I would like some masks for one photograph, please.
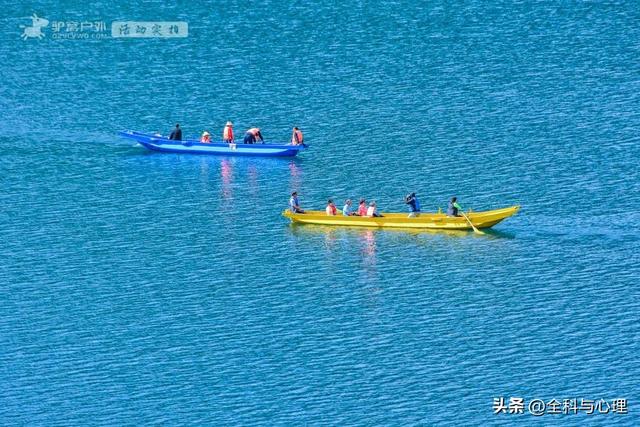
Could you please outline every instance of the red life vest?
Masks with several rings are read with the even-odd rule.
[[[209,143],[210,141],[210,135],[202,135],[200,142],[205,143]]]
[[[326,211],[328,215],[333,215],[333,216],[337,215],[337,208],[334,206],[336,205],[327,205]]]
[[[358,215],[361,216],[366,216],[367,214],[367,208],[366,204],[360,204],[358,210]]]
[[[298,129],[293,131],[291,143],[293,145],[298,145],[303,143],[303,136],[302,132]]]
[[[230,141],[234,139],[233,132],[233,130],[231,126],[225,126],[224,130],[223,131],[223,140],[228,141]]]

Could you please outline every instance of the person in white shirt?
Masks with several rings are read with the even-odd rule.
[[[369,206],[367,210],[367,217],[382,217],[382,215],[378,214],[377,211],[376,207],[376,203],[377,202],[373,201],[369,204]]]

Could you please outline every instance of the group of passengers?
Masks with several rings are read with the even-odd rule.
[[[360,198],[358,208],[354,209],[351,198],[346,200],[341,212],[342,216],[380,217],[384,216],[377,212],[377,206],[375,200],[367,204],[366,199]],[[406,196],[404,200],[410,211],[408,217],[411,218],[419,217],[421,212],[421,205],[414,191]],[[303,214],[306,212],[301,208],[298,197],[298,193],[294,190],[289,201],[289,209],[292,213]],[[448,203],[447,212],[448,216],[456,217],[460,216],[461,207],[457,201],[457,197],[452,197]],[[325,210],[327,216],[334,216],[338,215],[338,210],[332,199],[329,199]]]
[[[260,141],[260,143],[264,143],[264,139],[262,134],[260,128],[255,127],[247,130],[244,135],[243,142],[245,144],[254,144]],[[222,133],[222,141],[229,144],[235,144],[233,125],[232,121],[227,121]],[[298,127],[293,127],[293,130],[290,143],[293,145],[304,145],[304,137],[301,131]],[[175,128],[170,134],[169,139],[174,140],[182,140],[182,131],[178,123]],[[211,135],[208,131],[204,131],[200,138],[200,143],[211,143]]]
[[[342,216],[380,217],[383,216],[377,212],[377,206],[375,201],[371,201],[368,205],[365,198],[361,198],[358,205],[357,209],[353,210],[353,204],[351,199],[347,199],[342,209]],[[330,199],[326,208],[327,215],[336,215],[335,206],[332,200]]]

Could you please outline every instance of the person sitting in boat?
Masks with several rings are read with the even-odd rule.
[[[176,124],[175,128],[171,133],[169,137],[170,140],[176,140],[181,141],[182,139],[182,132],[179,124]]]
[[[304,214],[305,212],[300,206],[298,198],[298,195],[296,191],[295,191],[291,193],[291,197],[289,201],[289,208],[292,213],[295,213]]]
[[[382,215],[377,213],[376,201],[372,201],[369,205],[366,214],[367,217],[382,217]]]
[[[298,127],[293,127],[293,130],[291,142],[292,145],[304,145],[304,137],[302,133],[299,129]]]
[[[352,210],[352,203],[351,199],[347,199],[343,208],[342,211],[343,216],[353,216],[358,214]]]
[[[420,204],[418,199],[417,198],[415,193],[411,193],[405,197],[405,203],[409,206],[410,210],[410,214],[407,216],[410,218],[418,217],[420,214]]]
[[[244,144],[253,144],[257,142],[257,140],[260,140],[263,144],[264,142],[263,137],[259,128],[252,128],[246,131],[244,138]]]
[[[211,141],[210,134],[208,131],[204,131],[201,137],[200,142],[203,143],[210,143]]]
[[[328,201],[328,202],[327,206],[325,210],[327,215],[332,216],[338,215],[337,214],[337,209],[334,203],[330,198]]]
[[[223,141],[230,144],[234,142],[233,125],[232,121],[227,121],[223,131]]]
[[[462,209],[460,205],[457,202],[457,197],[453,196],[455,197],[452,197],[448,204],[447,213],[448,216],[457,217],[461,216],[459,213]]]
[[[359,202],[359,206],[357,211],[357,215],[360,216],[367,216],[367,209],[366,200],[363,198],[361,198]]]

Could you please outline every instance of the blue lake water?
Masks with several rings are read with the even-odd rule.
[[[437,2],[228,2],[205,5],[187,3],[41,1],[5,8],[0,33],[0,207],[0,425],[497,425],[554,423],[640,425],[640,249],[640,9],[636,2],[551,3]],[[383,211],[404,210],[403,195],[416,190],[426,211],[446,207],[447,198],[457,194],[463,207],[478,210],[522,204],[522,210],[486,236],[293,226],[280,216],[291,190],[299,190],[303,207],[323,208],[327,199],[374,198]],[[121,128],[167,132],[178,121],[189,136],[207,129],[217,136],[227,120],[234,120],[237,135],[252,125],[261,127],[268,141],[287,140],[292,125],[300,125],[311,148],[295,160],[235,158],[153,154],[115,135]],[[189,37],[176,39],[126,39],[108,38],[54,40],[54,21],[188,21]],[[629,415],[493,415],[494,397],[535,399],[628,399]],[[50,21],[42,39],[19,37],[34,12]]]

